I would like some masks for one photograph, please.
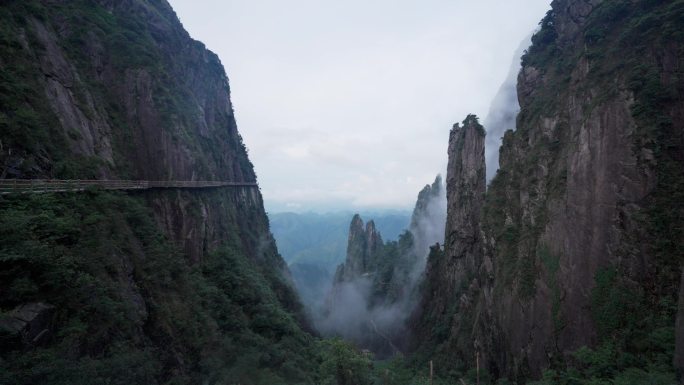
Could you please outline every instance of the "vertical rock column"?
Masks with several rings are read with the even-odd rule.
[[[446,184],[447,204],[447,213],[444,252],[433,247],[427,262],[420,314],[415,314],[414,328],[415,332],[413,347],[417,349],[425,348],[429,351],[433,351],[432,347],[437,346],[437,351],[443,352],[439,356],[449,357],[450,362],[436,362],[442,368],[453,364],[455,355],[461,362],[474,362],[474,352],[479,344],[473,324],[479,287],[478,273],[483,257],[483,242],[480,227],[480,218],[486,192],[484,146],[486,133],[475,115],[469,115],[463,122],[463,126],[456,123],[450,133]],[[436,335],[435,330],[445,331]]]
[[[445,231],[445,258],[455,262],[463,259],[466,267],[471,270],[475,268],[481,260],[482,250],[480,227],[480,216],[486,191],[484,146],[485,134],[484,128],[480,125],[476,116],[470,114],[463,122],[463,128],[456,123],[450,133],[448,153],[449,157],[447,172],[447,219]]]

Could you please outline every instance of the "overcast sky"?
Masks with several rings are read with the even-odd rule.
[[[549,0],[337,0],[170,0],[182,23],[192,36],[218,54],[228,74],[238,126],[255,167],[268,212],[350,210],[387,208],[410,209],[420,189],[445,170],[448,135],[451,125],[472,112],[484,119],[490,103],[507,74],[514,52],[524,38],[534,29],[549,7]]]

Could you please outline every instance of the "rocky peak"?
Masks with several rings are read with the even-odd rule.
[[[479,236],[479,216],[483,204],[486,187],[485,175],[486,171],[484,152],[485,132],[475,115],[468,115],[460,127],[458,123],[453,126],[449,138],[447,176],[447,220],[445,232],[445,250],[450,257],[462,257],[466,252],[466,248],[472,245]]]
[[[381,235],[377,230],[374,222],[375,221],[371,220],[366,223],[365,233],[367,242],[366,249],[366,255],[370,257],[376,254],[380,249],[383,245],[383,241]]]
[[[364,224],[362,219],[359,214],[355,214],[353,217],[349,228],[348,245],[356,244],[362,240],[365,236]]]
[[[484,201],[486,185],[485,180],[485,132],[475,115],[468,115],[462,124],[455,124],[450,132],[446,188],[447,212],[444,248],[443,252],[439,247],[431,247],[425,270],[425,277],[420,309],[425,313],[413,320],[414,348],[435,345],[449,346],[450,353],[454,352],[458,360],[469,362],[472,358],[469,353],[477,343],[477,336],[472,324],[468,324],[468,314],[475,303],[479,284],[477,274],[483,255],[483,243],[480,227],[480,214]],[[435,334],[434,330],[437,325],[449,325],[449,333]]]
[[[345,262],[338,267],[335,277],[335,282],[350,281],[367,273],[375,257],[381,250],[383,246],[383,240],[375,225],[374,221],[370,220],[365,225],[359,214],[355,214],[350,223],[347,251]]]

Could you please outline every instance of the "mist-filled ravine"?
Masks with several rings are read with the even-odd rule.
[[[520,2],[446,0],[404,1],[237,0],[206,2],[183,0],[0,0],[0,385],[291,385],[684,385],[684,0],[532,0]]]
[[[321,215],[288,213],[272,215],[272,230],[279,245],[283,243],[293,244],[284,253],[296,287],[316,330],[325,337],[341,337],[372,353],[377,358],[386,358],[405,353],[408,343],[408,319],[413,313],[419,297],[418,288],[430,247],[443,243],[446,218],[446,196],[442,178],[438,176],[433,183],[419,192],[415,206],[410,216],[394,213],[379,213],[369,216],[366,225],[359,214],[327,214]],[[318,246],[322,238],[327,245],[344,244],[344,257],[338,260],[333,249]],[[344,233],[338,234],[336,230],[338,218],[347,219]],[[292,222],[296,222],[296,228],[309,230],[291,234]],[[382,232],[390,235],[383,239]],[[334,264],[330,274],[331,260]]]

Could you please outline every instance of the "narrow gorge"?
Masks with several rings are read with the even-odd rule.
[[[433,132],[425,125],[447,115],[419,101],[428,94],[448,95],[428,84],[443,63],[420,75],[421,87],[410,88],[409,70],[435,58],[427,53],[453,36],[443,18],[421,31],[409,22],[423,14],[400,15],[398,3],[373,14],[374,5],[352,13],[370,17],[369,48],[357,41],[338,47],[336,39],[356,31],[345,7],[324,9],[348,26],[316,24],[320,37],[296,23],[298,15],[314,19],[322,9],[312,5],[264,5],[260,18],[278,17],[272,31],[228,37],[263,60],[233,67],[242,75],[262,71],[268,87],[240,92],[258,94],[259,114],[277,116],[271,137],[260,137],[258,123],[238,132],[233,102],[228,76],[219,57],[190,36],[167,0],[0,0],[0,385],[58,384],[357,385],[535,384],[675,385],[684,383],[684,0],[554,0],[532,35],[526,38],[485,119],[472,114],[440,131],[445,172],[417,191],[440,170],[431,162],[429,174],[411,161],[378,163],[366,151],[412,159],[433,157],[419,146],[419,139]],[[307,60],[321,68],[308,74],[321,83],[287,90],[288,103],[305,103],[312,119],[272,107],[284,99],[274,90],[297,71],[295,63],[276,59],[282,52],[307,53]],[[407,143],[401,127],[382,127],[376,111],[407,99],[417,106],[400,114],[412,131]],[[402,94],[356,91],[355,75],[378,90],[372,75],[380,67],[379,79],[401,79]],[[471,61],[475,46],[492,43],[474,36],[451,46],[461,61]],[[354,108],[344,107],[345,89],[328,89],[322,78],[342,78],[355,93]],[[335,129],[347,116],[384,134]],[[391,55],[389,48],[409,49],[417,43],[401,41],[412,34],[431,41],[418,51]],[[349,55],[356,61],[342,72],[322,64]],[[290,35],[291,42],[266,53],[260,45]],[[447,101],[478,105],[479,90],[467,89],[467,98]],[[493,18],[485,22],[501,39],[507,24]],[[327,114],[324,135],[312,128],[316,113]],[[261,151],[249,152],[240,132],[252,134]],[[339,199],[345,209],[326,212],[325,199]],[[388,20],[399,24],[401,35],[389,37]],[[310,37],[316,44],[311,52],[296,45]],[[265,62],[278,65],[277,82],[267,70]],[[271,212],[271,196],[288,209]],[[250,3],[237,1],[226,5],[236,12]],[[290,179],[304,181],[302,186],[286,191]],[[18,183],[39,184],[41,189],[16,188]],[[439,89],[462,84],[444,79]],[[472,16],[454,14],[452,24]],[[341,191],[321,187],[332,180]],[[323,164],[328,175],[311,173]],[[387,56],[383,66],[372,60]]]

